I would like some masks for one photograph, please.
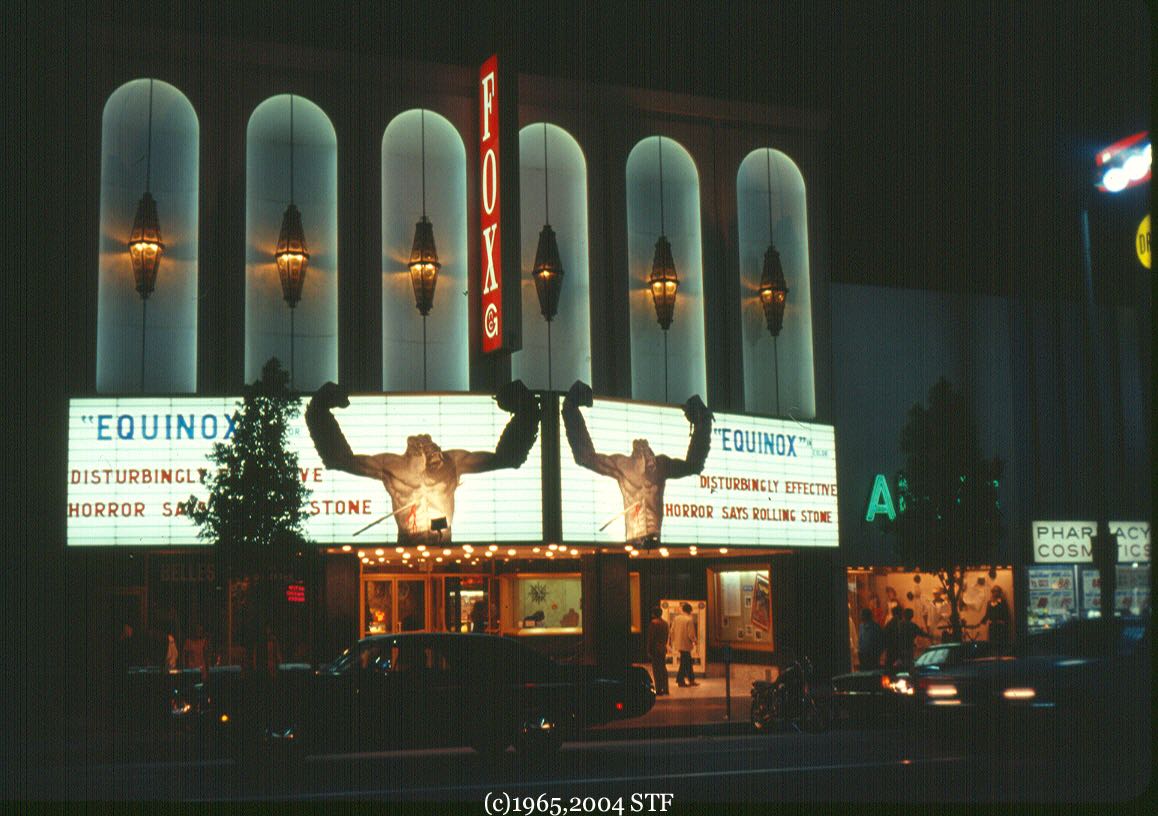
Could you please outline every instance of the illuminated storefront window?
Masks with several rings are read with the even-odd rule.
[[[770,574],[769,569],[735,568],[709,571],[709,607],[713,613],[713,642],[746,649],[773,650],[773,624]]]
[[[885,627],[893,614],[903,615],[905,609],[913,609],[913,621],[927,636],[918,637],[915,642],[914,656],[918,655],[932,644],[951,640],[951,611],[947,593],[936,575],[897,568],[878,567],[847,570],[849,642],[852,665],[858,666],[857,645],[862,610],[867,608],[876,624]],[[1012,616],[1016,615],[1013,570],[1008,566],[993,568],[983,566],[966,569],[962,591],[958,606],[965,641],[990,640],[999,637],[995,626],[985,621],[987,609],[994,598],[993,589],[998,587]],[[1015,616],[1008,631],[1010,641],[1018,627]]]

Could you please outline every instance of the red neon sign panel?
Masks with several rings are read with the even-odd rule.
[[[480,189],[481,193],[480,220],[481,295],[480,304],[481,347],[484,353],[496,351],[502,347],[502,301],[501,282],[502,276],[499,132],[497,55],[493,55],[481,65],[479,76],[480,90]]]

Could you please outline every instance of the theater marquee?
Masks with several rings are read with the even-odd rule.
[[[214,443],[232,439],[237,398],[135,398],[127,399],[74,399],[70,404],[67,521],[68,545],[201,545],[196,528],[177,506],[193,495],[206,496],[199,477]],[[426,433],[444,451],[492,452],[511,417],[486,395],[375,396],[351,396],[350,406],[334,412],[354,454],[403,453],[409,437]],[[302,414],[289,429],[291,447],[299,454],[299,475],[311,492],[305,533],[318,544],[394,544],[408,513],[422,519],[421,508],[395,509],[383,482],[326,468],[315,450],[304,420],[304,401]],[[522,467],[467,474],[460,477],[448,511],[442,510],[436,524],[453,543],[525,542],[542,540],[541,449],[537,440]]]
[[[716,413],[710,429],[710,447],[701,473],[667,479],[663,486],[660,543],[669,545],[838,547],[838,498],[834,429],[830,426],[747,416]],[[646,510],[647,498],[629,484],[625,490],[608,467],[603,474],[577,464],[562,426],[560,433],[563,537],[568,542],[625,542],[633,517]],[[691,426],[682,409],[609,400],[595,400],[592,407],[581,408],[596,454],[631,456],[635,440],[645,440],[654,454],[685,462],[689,452]]]

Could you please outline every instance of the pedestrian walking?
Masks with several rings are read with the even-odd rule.
[[[858,653],[859,667],[861,671],[869,671],[879,668],[881,657],[884,647],[884,634],[882,628],[874,619],[873,610],[866,607],[861,610],[861,622],[858,633]]]
[[[656,696],[669,695],[668,680],[668,672],[666,666],[667,650],[670,633],[670,627],[663,617],[661,608],[657,605],[651,611],[652,617],[649,623],[647,638],[647,654],[651,664]]]
[[[677,684],[681,687],[699,685],[694,679],[692,652],[696,647],[697,641],[696,623],[692,615],[692,606],[685,601],[681,606],[681,612],[673,620],[670,631],[670,636],[673,650],[679,654],[679,667],[677,673]]]

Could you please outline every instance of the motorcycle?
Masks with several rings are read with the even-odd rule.
[[[750,719],[754,728],[761,731],[789,726],[797,731],[822,732],[829,728],[831,720],[827,705],[823,700],[819,702],[814,695],[811,680],[813,669],[811,662],[806,656],[786,666],[775,681],[755,681],[752,686]]]

